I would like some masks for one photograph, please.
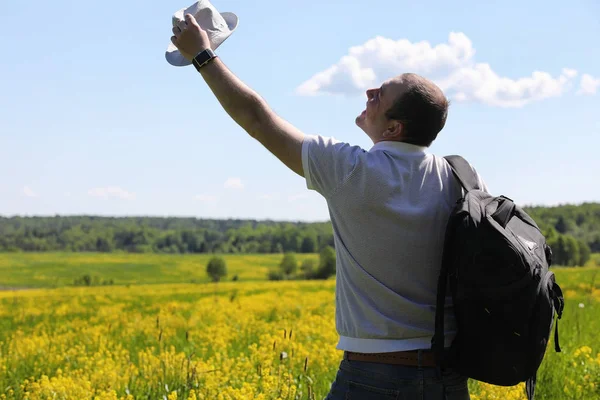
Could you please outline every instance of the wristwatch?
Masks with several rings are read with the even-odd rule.
[[[205,65],[214,58],[218,57],[217,56],[210,48],[207,48],[199,53],[193,58],[192,62],[195,67],[198,71]]]

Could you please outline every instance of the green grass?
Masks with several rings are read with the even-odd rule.
[[[206,272],[206,265],[213,254],[197,254],[173,255],[169,254],[85,253],[0,253],[0,288],[50,288],[72,285],[74,281],[84,275],[97,276],[100,281],[111,280],[117,285],[130,284],[186,283],[197,283],[210,282]],[[228,274],[225,280],[231,280],[236,274],[240,281],[266,280],[269,269],[277,268],[283,256],[279,254],[243,254],[241,255],[222,255],[227,263]],[[299,264],[305,259],[312,259],[318,262],[318,254],[296,254]]]

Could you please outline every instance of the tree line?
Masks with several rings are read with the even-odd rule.
[[[333,230],[330,222],[316,223],[302,223],[244,220],[220,220],[184,218],[132,217],[117,218],[111,217],[77,216],[57,216],[53,217],[0,217],[0,251],[23,251],[38,252],[51,251],[84,252],[110,252],[119,251],[141,253],[155,252],[160,253],[282,253],[286,252],[315,253],[328,245],[333,246]]]
[[[580,205],[563,205],[551,207],[525,207],[524,209],[536,222],[545,236],[548,244],[551,248],[553,253],[553,265],[576,266],[584,265],[590,258],[592,253],[600,253],[600,203],[584,203]]]
[[[600,253],[600,203],[584,203],[580,205],[564,205],[552,207],[525,207],[524,209],[536,222],[542,231],[548,235],[552,235],[552,229],[559,235],[563,235],[574,238],[577,242],[586,244],[592,253]]]
[[[169,253],[317,253],[327,246],[334,246],[332,225],[330,221],[313,223],[265,221],[230,219],[225,220],[188,218],[67,216],[41,217],[18,217],[0,217],[0,251],[24,251],[33,252],[56,251],[79,252],[113,252],[118,251],[144,253],[148,252]],[[553,251],[555,265],[583,265],[590,257],[590,253],[600,253],[600,203],[586,203],[579,205],[565,205],[553,207],[524,207],[525,211],[534,219],[546,237]]]

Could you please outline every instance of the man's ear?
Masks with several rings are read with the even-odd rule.
[[[383,133],[383,137],[387,139],[399,139],[402,135],[403,128],[403,124],[399,121],[390,121],[387,128]]]

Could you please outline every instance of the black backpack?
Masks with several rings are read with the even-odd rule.
[[[438,368],[450,367],[469,378],[500,386],[512,386],[525,381],[528,399],[533,399],[537,372],[544,356],[556,313],[561,318],[564,305],[562,292],[550,268],[552,252],[534,220],[506,196],[495,197],[479,189],[477,176],[467,161],[459,156],[446,156],[455,176],[465,190],[465,196],[459,199],[452,212],[447,225],[441,270],[438,283],[435,328],[435,335],[432,342]],[[444,307],[448,284],[457,325],[456,335],[448,351],[444,353]],[[557,319],[555,334],[555,351],[560,352]]]

